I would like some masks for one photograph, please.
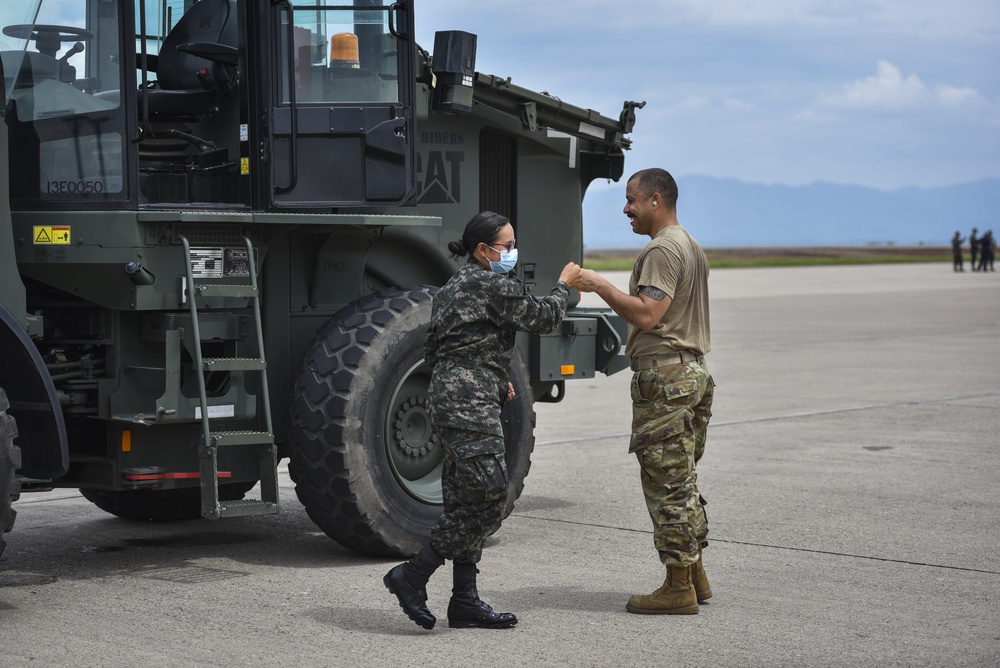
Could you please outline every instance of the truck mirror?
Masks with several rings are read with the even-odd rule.
[[[432,70],[435,76],[433,107],[435,111],[454,113],[471,113],[472,108],[477,36],[463,31],[440,31],[435,33],[435,41],[432,62]]]

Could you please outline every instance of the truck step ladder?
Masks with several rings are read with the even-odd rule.
[[[194,341],[193,349],[197,374],[202,432],[199,448],[202,516],[211,519],[237,516],[278,513],[277,455],[274,440],[266,373],[259,291],[252,243],[248,237],[244,237],[248,258],[250,284],[195,284],[190,244],[185,236],[180,236],[184,248],[186,273],[186,299],[190,311]],[[204,358],[201,353],[198,302],[198,297],[235,298],[248,298],[252,304],[258,357]],[[208,402],[204,371],[223,371],[260,374],[260,403],[263,413],[266,431],[230,431],[216,428],[225,417],[213,416]],[[261,496],[260,500],[220,500],[219,489],[218,450],[229,447],[251,448],[257,452]]]

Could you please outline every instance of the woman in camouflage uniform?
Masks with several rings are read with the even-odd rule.
[[[433,368],[429,391],[431,421],[445,449],[442,476],[444,512],[433,531],[430,543],[412,559],[391,569],[384,577],[384,584],[398,599],[403,611],[422,628],[433,629],[436,619],[426,606],[426,585],[432,573],[448,559],[454,560],[454,591],[447,611],[450,628],[510,628],[518,622],[513,613],[497,613],[479,598],[475,581],[485,537],[502,519],[508,495],[504,443],[500,415],[502,403],[515,397],[508,375],[516,332],[551,333],[564,318],[570,291],[581,273],[578,265],[567,263],[550,295],[540,299],[526,292],[523,286],[512,274],[517,258],[513,228],[507,218],[489,211],[477,214],[467,224],[462,239],[450,242],[447,248],[457,256],[469,255],[469,260],[434,297],[431,323],[425,350],[425,360]]]

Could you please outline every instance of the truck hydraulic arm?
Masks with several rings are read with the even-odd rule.
[[[546,127],[588,140],[612,149],[629,149],[631,141],[624,136],[630,133],[635,121],[635,109],[645,107],[645,102],[640,103],[627,101],[618,120],[601,115],[596,111],[574,106],[546,93],[538,93],[511,83],[510,78],[504,79],[488,74],[477,73],[475,79],[474,100],[487,106],[519,118],[526,130],[534,130],[540,127]]]

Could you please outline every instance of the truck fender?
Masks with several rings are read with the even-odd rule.
[[[16,317],[4,304],[0,304],[0,385],[6,392],[11,404],[9,412],[17,420],[19,436],[17,443],[22,452],[22,465],[18,473],[23,477],[49,480],[62,476],[67,472],[69,463],[67,438],[64,417],[55,386],[41,355]]]

